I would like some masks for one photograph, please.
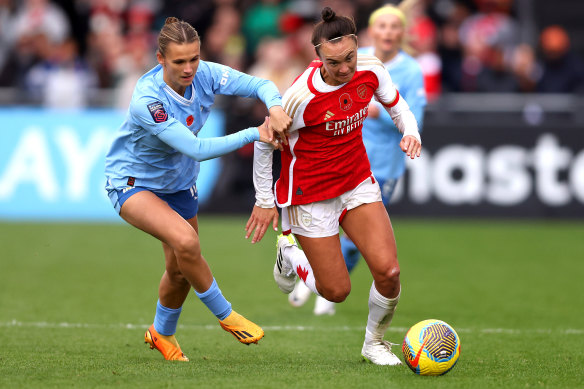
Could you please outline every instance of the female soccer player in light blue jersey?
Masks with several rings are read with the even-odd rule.
[[[400,8],[407,4],[404,0],[399,8],[391,5],[383,6],[372,13],[369,20],[369,34],[373,42],[373,46],[361,48],[357,51],[361,54],[373,55],[383,62],[400,94],[407,102],[418,123],[419,130],[422,131],[424,108],[427,102],[421,68],[415,59],[402,50],[406,25],[406,16]],[[369,108],[369,114],[363,125],[362,134],[372,171],[381,188],[384,204],[387,208],[398,181],[405,171],[405,155],[399,146],[402,137],[388,113],[377,103],[372,103]],[[341,238],[341,250],[350,273],[361,256],[355,244],[344,234]],[[290,304],[300,306],[306,302],[312,292],[300,281],[289,297]],[[319,315],[335,313],[335,304],[317,296],[313,313]]]
[[[151,348],[159,350],[167,360],[188,361],[174,336],[182,306],[191,288],[218,319],[222,328],[231,333],[243,344],[256,343],[265,335],[260,327],[235,312],[222,294],[200,250],[197,215],[198,205],[196,183],[200,161],[220,156],[256,140],[271,143],[277,147],[274,130],[285,140],[283,135],[291,121],[281,107],[281,96],[272,82],[247,75],[221,65],[200,60],[200,39],[194,28],[187,23],[174,18],[168,18],[158,37],[157,66],[143,76],[137,83],[126,118],[117,135],[106,158],[106,188],[113,205],[123,219],[132,225],[154,236],[162,242],[166,268],[159,285],[159,298],[153,325],[146,331],[145,340]],[[196,136],[207,119],[216,94],[233,95],[259,98],[269,109],[270,117],[259,127],[252,127],[224,137],[201,139]]]

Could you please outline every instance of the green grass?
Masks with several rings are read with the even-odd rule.
[[[173,387],[222,388],[510,388],[540,387],[571,388],[584,386],[584,222],[440,221],[394,220],[402,274],[402,297],[387,339],[400,344],[408,327],[425,318],[439,318],[451,324],[460,334],[462,349],[460,360],[453,370],[443,377],[418,377],[404,367],[390,368],[370,365],[359,361],[367,313],[367,295],[372,280],[363,261],[352,276],[353,292],[332,317],[312,316],[313,299],[302,308],[292,308],[276,286],[271,276],[275,251],[273,233],[256,246],[244,240],[244,217],[221,218],[204,215],[200,217],[202,249],[225,295],[237,310],[264,327],[267,334],[259,345],[243,346],[220,328],[215,319],[193,294],[184,307],[177,335],[184,352],[192,359],[190,363],[170,363],[143,344],[143,332],[153,319],[158,282],[163,271],[162,249],[156,239],[125,225],[37,224],[0,223],[0,388],[118,387],[153,388]]]

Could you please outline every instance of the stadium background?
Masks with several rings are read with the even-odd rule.
[[[202,36],[202,57],[270,79],[283,91],[314,55],[307,38],[322,6],[330,3],[340,13],[353,15],[359,27],[361,45],[367,44],[366,26],[368,13],[384,2],[374,0],[346,1],[159,1],[125,1],[5,0],[0,2],[0,113],[2,140],[0,144],[0,219],[117,221],[103,190],[103,158],[110,139],[122,120],[135,80],[155,63],[155,37],[166,16],[178,16],[192,23]],[[396,215],[415,216],[561,217],[578,219],[584,216],[584,80],[584,26],[579,22],[584,9],[582,1],[504,0],[421,0],[411,12],[410,41],[423,68],[430,102],[426,111],[423,158],[408,165],[408,171],[395,196],[392,212]],[[202,213],[248,213],[254,201],[251,178],[252,148],[248,146],[219,160],[204,162],[199,186]],[[215,136],[260,123],[265,111],[260,105],[243,99],[218,98],[215,113],[202,132],[202,136]],[[545,34],[546,28],[555,25],[555,30]]]

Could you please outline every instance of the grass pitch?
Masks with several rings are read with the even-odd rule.
[[[462,353],[457,365],[444,377],[418,377],[406,367],[378,367],[361,362],[360,354],[367,314],[367,297],[372,278],[362,260],[352,275],[353,291],[345,302],[337,306],[337,315],[329,317],[312,316],[313,298],[305,307],[292,308],[274,283],[271,274],[275,256],[274,233],[268,233],[263,242],[251,246],[244,238],[244,217],[222,218],[200,215],[202,249],[223,292],[236,310],[264,327],[267,336],[257,345],[244,346],[223,330],[193,293],[184,306],[177,336],[190,363],[167,362],[143,343],[143,332],[152,322],[163,263],[161,246],[154,238],[125,225],[35,224],[0,223],[0,388],[124,387],[147,388],[181,387],[214,388],[459,388],[542,387],[569,388],[584,387],[584,287],[584,222],[436,221],[393,220],[402,272],[402,297],[386,340],[401,344],[408,327],[421,320],[435,317],[451,324],[461,337]]]

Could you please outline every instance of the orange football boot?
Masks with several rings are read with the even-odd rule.
[[[156,349],[163,355],[166,360],[189,361],[189,360],[183,353],[174,335],[169,336],[161,335],[155,330],[154,325],[152,325],[146,330],[145,337],[145,343],[150,344],[150,349]]]
[[[253,343],[257,344],[260,339],[264,336],[264,332],[262,328],[247,319],[233,310],[230,315],[223,320],[219,321],[221,326],[224,330],[233,334],[238,341],[247,345]]]

